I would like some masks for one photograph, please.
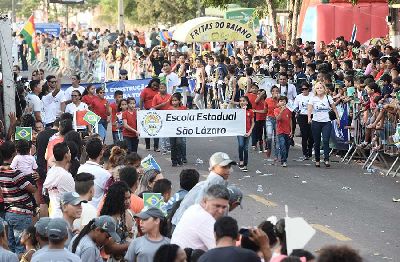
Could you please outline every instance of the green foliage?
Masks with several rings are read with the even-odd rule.
[[[137,11],[136,9],[137,17],[137,23],[145,25],[155,25],[159,23],[168,24],[174,25],[196,17],[196,13],[198,9],[196,0],[137,0]]]
[[[32,14],[34,10],[43,8],[43,6],[44,2],[41,0],[21,0],[20,3],[20,8],[19,8],[16,10],[17,14],[18,17],[27,18],[29,18]]]

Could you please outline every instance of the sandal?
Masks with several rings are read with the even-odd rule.
[[[325,167],[327,167],[327,168],[331,166],[329,161],[324,161]]]
[[[315,162],[315,167],[319,167],[318,168],[320,167],[320,162]]]

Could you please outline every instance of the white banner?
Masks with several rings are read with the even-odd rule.
[[[204,110],[139,110],[137,116],[137,124],[140,137],[148,138],[153,137],[203,137],[226,136],[236,136],[245,134],[246,117],[244,109],[206,109]]]

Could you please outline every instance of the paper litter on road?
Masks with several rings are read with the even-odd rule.
[[[263,174],[259,176],[273,176],[272,172],[271,174]]]
[[[305,166],[311,166],[311,164],[307,163],[305,164],[303,165]]]
[[[298,178],[301,177],[297,175],[295,176],[294,177],[294,178]]]
[[[257,175],[258,174],[259,174],[263,173],[259,170],[256,170]]]
[[[257,190],[257,192],[263,192],[263,190],[262,185],[258,185]]]
[[[395,202],[400,202],[400,198],[396,199],[397,198],[393,198],[392,201]]]
[[[344,186],[343,185],[342,190],[351,190],[351,187]]]
[[[306,184],[308,182],[303,180],[302,183],[302,184]]]
[[[204,162],[202,159],[198,158],[196,160],[196,164],[203,164]]]
[[[252,176],[249,175],[247,175],[242,177],[246,178],[250,178]]]

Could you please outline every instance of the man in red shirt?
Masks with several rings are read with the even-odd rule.
[[[118,106],[120,102],[123,98],[123,92],[120,90],[118,90],[114,92],[114,100],[116,101],[110,104],[111,112],[112,131],[113,141],[115,145],[119,140],[119,138],[117,126],[117,116]]]
[[[276,109],[275,107],[274,113],[276,118],[277,124],[277,136],[279,143],[280,150],[281,162],[282,167],[287,167],[287,162],[288,154],[290,146],[290,138],[292,138],[292,120],[291,122],[292,113],[286,106],[288,100],[286,96],[280,96],[278,104]]]
[[[158,78],[155,78],[151,79],[147,87],[142,90],[140,94],[139,108],[142,110],[148,110],[152,108],[153,106],[153,100],[154,96],[158,94],[159,89],[160,81]],[[159,152],[159,140],[158,138],[154,138],[154,151]],[[145,138],[146,150],[150,150],[150,138]]]
[[[105,90],[101,87],[96,89],[97,96],[94,100],[93,98],[92,107],[92,111],[96,114],[101,117],[101,118],[98,124],[98,133],[104,142],[106,136],[107,130],[108,122],[110,122],[111,110],[109,103],[105,97]]]

